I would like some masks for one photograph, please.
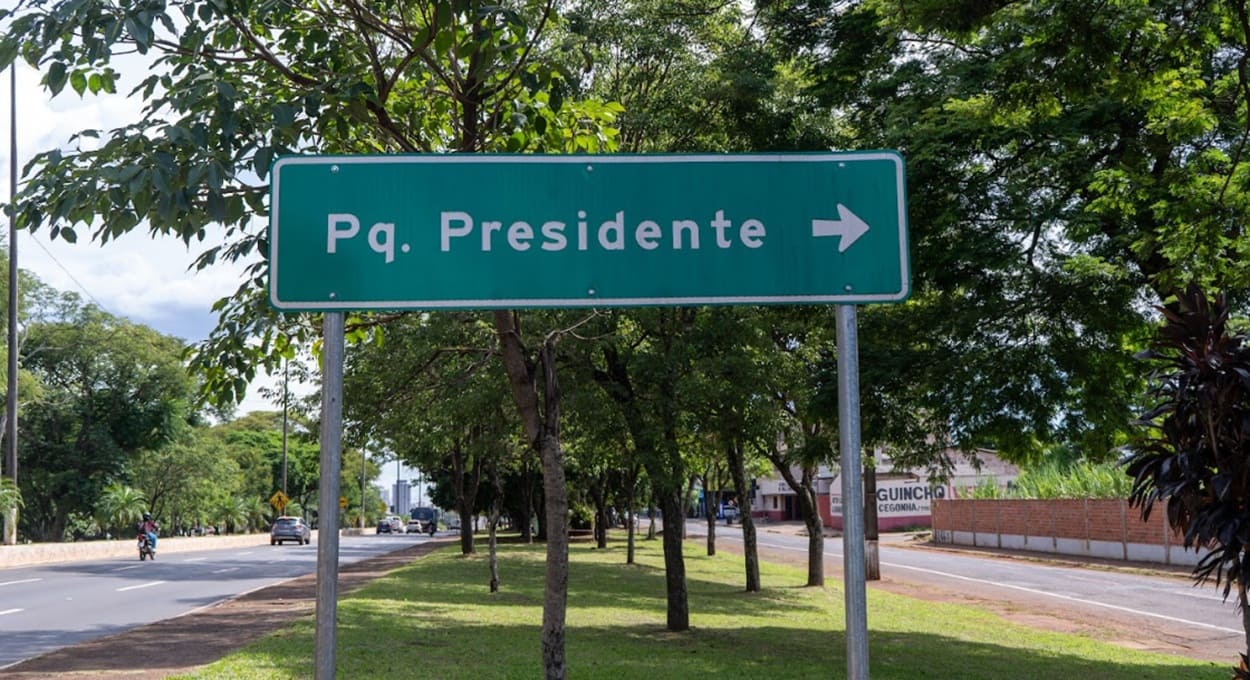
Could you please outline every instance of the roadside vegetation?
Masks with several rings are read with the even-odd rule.
[[[1124,468],[1117,462],[1093,463],[1086,461],[1065,464],[1051,463],[1024,469],[1015,481],[1007,486],[994,477],[987,477],[975,486],[959,490],[959,497],[978,499],[1127,499],[1132,489],[1132,478],[1125,474]]]
[[[805,570],[763,562],[760,567],[767,586],[757,593],[745,593],[741,585],[742,556],[700,554],[698,543],[687,542],[686,560],[692,615],[690,633],[678,636],[665,632],[663,556],[656,540],[638,544],[635,565],[624,564],[625,543],[614,540],[605,551],[585,541],[571,544],[567,637],[569,677],[582,678],[772,677],[785,680],[837,676],[845,669],[841,588],[803,588]],[[444,680],[484,680],[538,677],[542,668],[537,646],[544,581],[544,547],[512,543],[498,547],[504,587],[493,596],[483,587],[486,560],[443,549],[371,583],[339,602],[338,678],[426,677]],[[1226,678],[1228,672],[1214,664],[1119,647],[1074,635],[1038,631],[965,606],[925,601],[869,590],[870,658],[873,679],[908,680],[924,677],[1029,680],[1082,677],[1115,680]],[[187,680],[308,678],[312,673],[314,627],[311,616],[190,675]]]
[[[317,314],[278,314],[267,302],[271,169],[276,158],[301,154],[770,153],[827,149],[899,149],[906,159],[911,295],[901,304],[866,306],[859,320],[863,441],[902,466],[948,472],[955,451],[991,447],[1008,460],[1032,460],[1057,443],[1103,461],[1118,454],[1147,381],[1133,356],[1159,323],[1150,306],[1187,282],[1228,292],[1243,317],[1250,283],[1248,238],[1250,93],[1248,2],[964,2],[913,0],[748,2],[639,0],[499,3],[494,0],[380,3],[20,1],[0,13],[0,69],[19,59],[38,70],[48,95],[94,98],[125,92],[144,104],[135,120],[52,143],[29,159],[11,209],[13,227],[53,238],[111,243],[132,230],[204,245],[197,268],[231,261],[247,273],[238,290],[214,304],[218,328],[188,351],[90,309],[44,336],[75,355],[23,353],[23,366],[42,371],[49,398],[22,389],[22,423],[41,443],[21,448],[22,536],[53,541],[77,534],[72,522],[120,522],[133,515],[121,484],[135,489],[173,525],[189,520],[255,527],[278,483],[279,434],[273,414],[208,430],[194,429],[196,397],[226,408],[260,375],[315,362],[323,328]],[[423,470],[463,517],[490,511],[548,543],[542,641],[516,636],[516,654],[544,653],[545,676],[564,678],[565,524],[568,507],[590,507],[600,529],[611,510],[657,508],[667,517],[684,516],[693,485],[740,500],[751,494],[747,469],[777,465],[812,523],[814,470],[836,461],[834,318],[829,306],[352,313],[346,327],[343,488],[350,516],[369,512],[365,447]],[[678,651],[701,634],[678,635],[710,613],[690,606],[680,536],[664,534],[668,641]],[[289,491],[307,509],[314,493],[317,404],[309,404]],[[123,370],[75,375],[99,357],[155,357],[193,372],[139,383]],[[744,512],[747,591],[777,587],[755,567],[752,519]],[[536,277],[576,275],[530,259],[508,264]],[[820,577],[820,546],[809,545],[809,583]],[[120,75],[137,53],[149,61],[128,83]],[[460,551],[476,552],[466,528]]]

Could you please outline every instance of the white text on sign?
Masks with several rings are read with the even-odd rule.
[[[717,210],[705,225],[693,219],[672,219],[664,226],[659,220],[643,219],[631,224],[624,211],[619,211],[593,229],[585,211],[578,211],[575,224],[552,219],[536,226],[524,220],[512,221],[506,228],[503,220],[477,220],[470,213],[462,211],[444,211],[440,213],[440,252],[448,252],[466,247],[488,252],[503,248],[523,253],[534,248],[550,252],[570,250],[587,251],[593,247],[607,251],[620,251],[635,248],[650,252],[666,246],[674,250],[727,249],[737,246],[753,249],[762,248],[767,231],[763,222],[754,218],[745,219],[739,224],[726,217],[723,210]],[[337,254],[339,242],[358,238],[362,229],[360,218],[350,213],[329,213],[327,217],[326,253]],[[394,262],[396,250],[396,225],[392,222],[378,222],[367,228],[366,239],[371,250],[383,256],[386,263]],[[397,247],[402,252],[409,252],[411,246],[405,242]]]

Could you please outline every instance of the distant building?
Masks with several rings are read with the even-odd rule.
[[[394,501],[392,505],[395,514],[406,516],[409,512],[412,506],[411,499],[411,485],[409,480],[399,479],[394,486]]]
[[[1019,468],[1002,460],[992,451],[978,448],[973,454],[975,458],[953,450],[947,452],[954,464],[948,483],[931,485],[923,471],[892,469],[888,456],[883,456],[878,465],[876,498],[879,530],[888,530],[932,526],[932,499],[954,498],[960,493],[987,480],[1001,487],[1006,487],[1019,476]],[[831,481],[826,511],[821,511],[827,526],[837,529],[842,528],[841,477],[836,477]]]
[[[387,507],[391,507],[392,505],[393,496],[392,489],[381,486],[377,486],[380,497]]]
[[[1019,476],[1019,468],[1000,459],[993,451],[978,449],[975,454],[980,466],[976,467],[968,457],[957,451],[948,451],[955,465],[946,484],[930,484],[923,470],[894,470],[888,456],[881,456],[876,466],[878,525],[880,530],[931,526],[931,499],[954,497],[959,493],[988,479],[1005,488]],[[778,521],[793,521],[801,519],[795,493],[780,476],[756,480],[751,506],[752,516]],[[821,466],[818,471],[816,486],[818,508],[824,525],[836,529],[842,528],[841,480],[838,468]]]

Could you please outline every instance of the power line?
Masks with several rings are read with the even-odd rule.
[[[62,272],[73,282],[86,298],[90,300],[103,311],[112,314],[105,305],[92,295],[87,289],[72,273],[68,268],[59,261],[56,257],[33,233],[29,233],[30,240],[43,251]]]

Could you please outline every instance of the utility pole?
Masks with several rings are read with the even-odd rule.
[[[365,525],[365,508],[366,496],[365,492],[366,486],[366,469],[367,451],[362,447],[361,452],[362,463],[361,468],[361,492],[360,503],[359,528],[364,529]]]
[[[16,212],[15,205],[17,164],[16,93],[16,59],[10,69],[11,106],[10,111],[10,157],[9,216],[8,327],[7,340],[8,344],[6,422],[6,445],[5,466],[15,489],[18,481],[17,450],[18,435],[17,404],[18,343],[17,339],[18,309],[18,241],[15,223]],[[7,545],[15,545],[17,540],[17,506],[5,513],[3,543]]]
[[[288,399],[289,363],[284,359],[283,407],[282,450],[282,460],[281,489],[284,496],[288,495],[287,476],[287,452],[288,430]]]

